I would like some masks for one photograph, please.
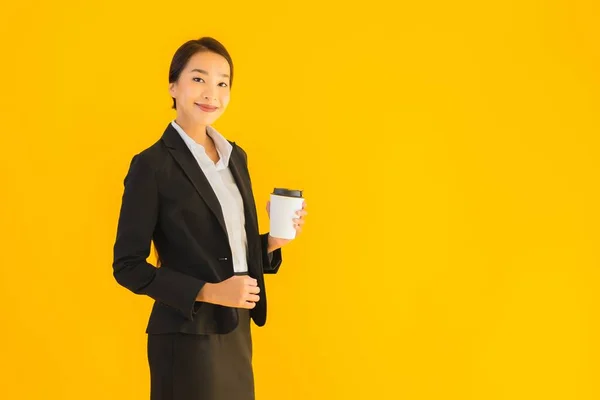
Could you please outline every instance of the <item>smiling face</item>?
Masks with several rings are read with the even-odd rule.
[[[229,64],[223,56],[209,51],[203,51],[194,54],[189,60],[176,81],[169,84],[169,93],[176,101],[177,118],[194,124],[209,126],[222,115],[229,103],[230,97],[230,78],[231,74]]]

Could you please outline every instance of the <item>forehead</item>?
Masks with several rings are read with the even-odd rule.
[[[205,51],[194,54],[187,63],[186,69],[188,72],[194,69],[198,69],[206,71],[210,74],[221,75],[225,74],[230,75],[230,66],[226,59],[221,55],[211,52]]]

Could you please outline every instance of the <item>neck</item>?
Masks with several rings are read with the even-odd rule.
[[[197,143],[205,147],[208,141],[210,140],[206,132],[208,126],[195,123],[191,121],[186,120],[184,117],[178,116],[175,121],[185,132],[189,136]]]

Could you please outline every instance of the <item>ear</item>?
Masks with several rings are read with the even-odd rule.
[[[175,96],[176,92],[176,83],[174,82],[169,84],[169,92],[172,98],[173,97],[177,97]]]

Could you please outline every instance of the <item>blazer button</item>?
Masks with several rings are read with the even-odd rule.
[[[229,259],[226,257],[221,257],[217,260],[222,261],[226,261]]]

